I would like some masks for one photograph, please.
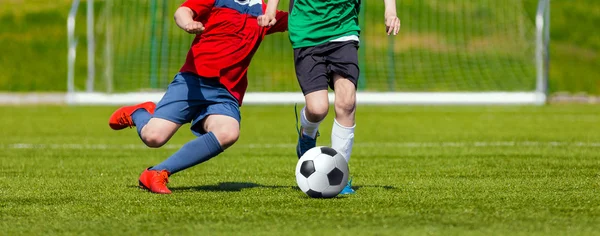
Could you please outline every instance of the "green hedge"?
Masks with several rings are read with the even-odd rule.
[[[66,91],[66,53],[67,49],[66,30],[66,19],[70,6],[70,0],[61,0],[49,2],[44,0],[30,0],[26,4],[22,1],[0,1],[0,91]],[[551,55],[550,86],[551,92],[570,92],[574,93],[583,92],[594,94],[600,94],[600,71],[599,67],[600,39],[600,32],[596,29],[600,23],[600,3],[595,0],[580,0],[576,1],[560,0],[552,0],[551,35]],[[526,7],[532,21],[535,16],[536,0],[525,0]],[[86,75],[86,70],[85,60],[78,60],[75,71],[79,75]],[[84,1],[79,9],[79,22],[84,22],[85,2]],[[85,48],[86,41],[82,34],[79,40],[80,47]],[[78,32],[85,32],[85,25],[81,23],[76,27]],[[77,55],[79,59],[86,58],[85,50],[80,50]],[[377,7],[370,7],[367,11],[382,11]],[[399,16],[406,22],[410,20],[410,16]],[[253,68],[253,70],[264,70],[267,68]],[[81,85],[85,81],[77,80]]]

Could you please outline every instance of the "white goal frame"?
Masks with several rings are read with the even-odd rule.
[[[500,91],[486,92],[357,92],[357,104],[411,104],[458,105],[542,105],[546,103],[549,65],[549,48],[550,0],[539,0],[535,21],[536,29],[536,48],[535,52],[536,68],[536,91],[510,92]],[[75,36],[75,17],[81,0],[73,0],[72,7],[67,20],[68,36],[68,67],[66,103],[73,105],[117,105],[132,104],[147,101],[158,102],[165,92],[112,93],[112,68],[109,63],[104,72],[104,76],[107,82],[107,93],[93,92],[95,68],[94,63],[94,35],[93,4],[87,4],[87,25],[88,49],[88,74],[85,92],[75,91],[74,80],[74,70],[77,40]],[[244,104],[282,104],[305,103],[301,92],[248,92],[244,99]],[[106,22],[107,38],[105,45],[105,60],[112,63],[112,46],[110,41],[111,33],[111,22]],[[329,93],[330,102],[333,102],[333,94]],[[106,4],[112,4],[112,0],[106,0]]]

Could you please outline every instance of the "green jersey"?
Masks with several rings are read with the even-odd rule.
[[[318,45],[344,37],[351,36],[359,37],[360,29],[358,22],[360,7],[360,0],[295,0],[291,9],[289,17],[288,26],[289,35],[293,48],[309,47]]]

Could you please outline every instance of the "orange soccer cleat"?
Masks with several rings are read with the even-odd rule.
[[[136,126],[132,120],[131,116],[135,111],[139,109],[143,109],[147,110],[150,114],[154,114],[154,111],[156,107],[156,104],[152,102],[143,103],[131,106],[125,106],[118,109],[110,116],[109,121],[109,126],[114,130],[120,130],[129,127]]]
[[[139,186],[150,191],[154,193],[161,194],[171,194],[171,191],[167,187],[169,172],[165,170],[161,170],[161,171],[146,169],[141,175],[139,179]]]

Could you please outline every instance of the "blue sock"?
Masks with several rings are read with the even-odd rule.
[[[141,131],[143,127],[147,124],[152,117],[152,115],[145,109],[141,108],[139,109],[138,109],[132,113],[131,117],[135,125],[139,136],[141,137]]]
[[[187,143],[179,150],[166,160],[150,169],[153,170],[167,170],[171,174],[178,172],[206,161],[217,155],[223,151],[217,139],[213,133],[209,132]]]

